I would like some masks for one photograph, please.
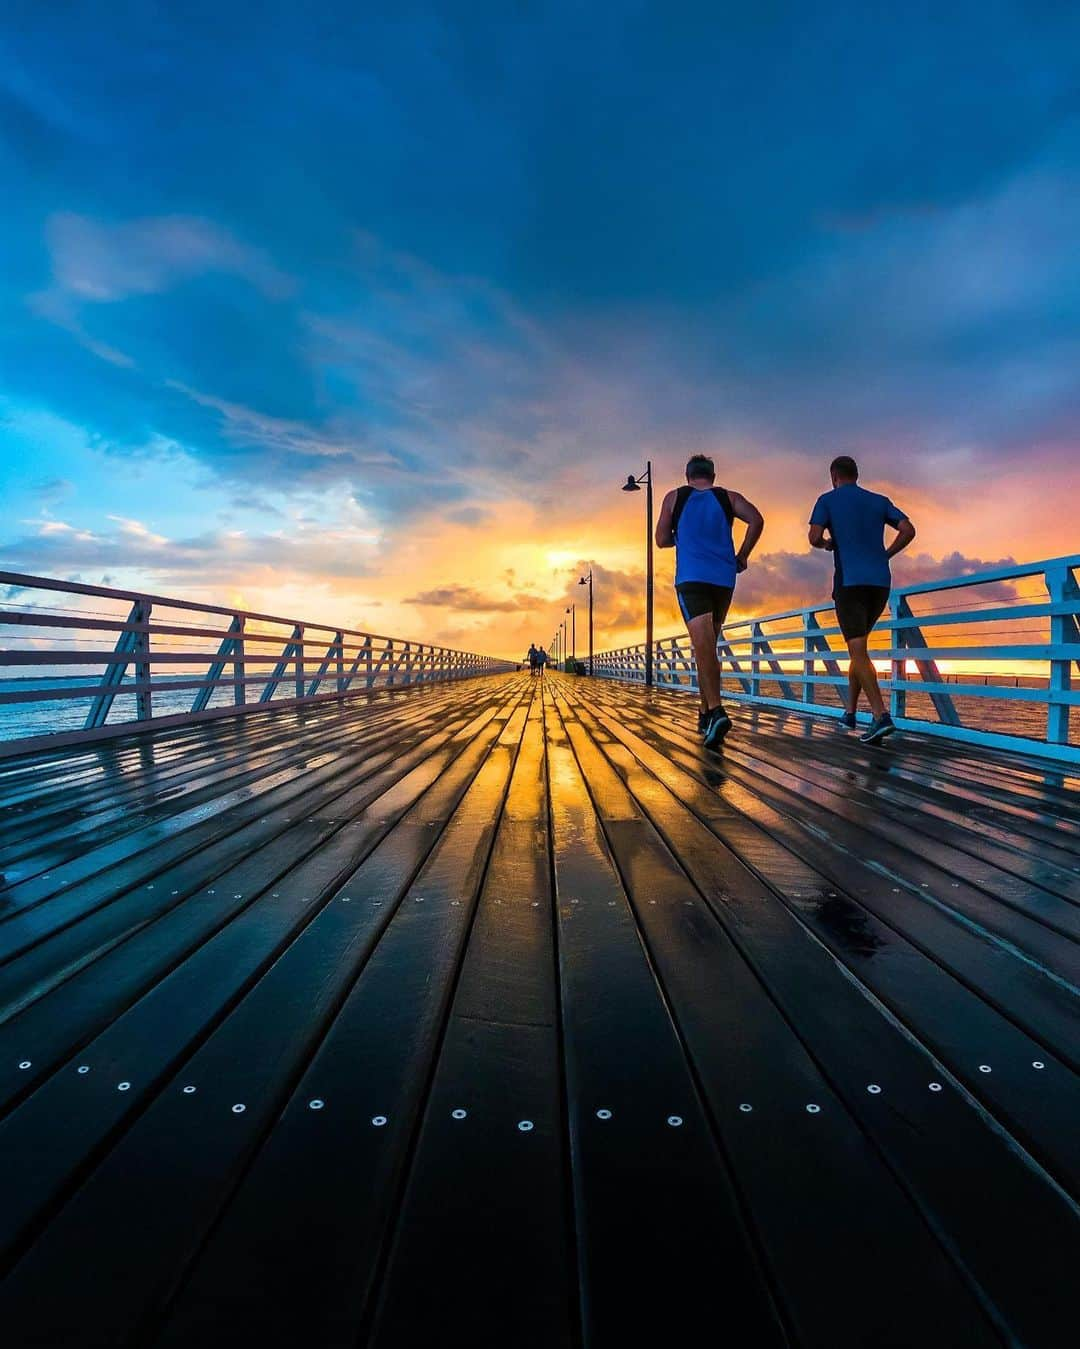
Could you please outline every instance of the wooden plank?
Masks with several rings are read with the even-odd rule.
[[[848,860],[836,857],[829,842],[804,833],[789,838],[777,813],[748,794],[723,787],[722,793],[694,776],[695,763],[661,738],[657,745],[625,725],[625,706],[617,719],[600,712],[602,723],[613,731],[618,722],[618,739],[752,871],[763,878],[777,897],[909,1028],[983,1106],[998,1118],[1070,1190],[1080,1193],[1080,1141],[1073,1123],[1080,1112],[1080,1084],[1069,1068],[982,999],[978,991],[956,980],[935,961],[933,952],[913,945],[861,903],[872,887],[859,883],[867,878],[887,893],[890,888],[871,871],[852,879]],[[983,1058],[971,1051],[988,1045],[996,1046],[990,1075],[978,1071]]]
[[[164,1313],[160,1345],[187,1345],[209,1333],[240,1333],[268,1342],[354,1345],[365,1320],[383,1249],[397,1207],[400,1181],[495,830],[492,798],[505,790],[524,716],[511,718],[428,862],[407,890],[303,1076],[173,1303]],[[324,1102],[315,1113],[311,1100]]]
[[[100,1018],[114,1013],[185,952],[245,908],[301,858],[333,838],[352,816],[410,780],[421,786],[433,780],[443,761],[438,755],[467,724],[467,716],[443,723],[440,733],[406,753],[392,742],[379,754],[365,757],[363,769],[316,790],[313,784],[298,799],[292,795],[245,829],[239,840],[229,835],[218,848],[211,845],[161,878],[157,886],[142,887],[97,910],[0,971],[0,1006],[8,1019],[64,982],[78,977],[28,1023],[25,1014],[0,1029],[0,1042],[18,1046],[17,1060],[31,1059],[34,1071],[15,1074],[16,1058],[0,1068],[0,1100],[9,1089],[25,1092],[50,1061],[41,1037],[56,1051],[56,1022],[76,1024],[85,1038]],[[68,998],[78,998],[77,1011],[66,1006]],[[99,963],[111,951],[106,966]]]
[[[537,689],[472,927],[396,1223],[370,1342],[384,1349],[438,1339],[447,1324],[467,1327],[470,1343],[553,1349],[576,1344],[577,1306],[557,1013],[541,696]],[[489,804],[477,797],[475,827],[481,829],[493,813]],[[484,1270],[484,1295],[477,1298],[475,1270]]]
[[[85,848],[80,835],[92,835],[95,846],[130,834],[136,825],[160,825],[175,818],[182,810],[217,800],[226,790],[257,782],[271,764],[277,768],[291,762],[301,766],[313,754],[327,746],[345,754],[344,735],[349,734],[347,752],[355,753],[401,720],[399,712],[388,710],[381,716],[368,716],[358,728],[350,733],[339,717],[321,727],[306,728],[303,738],[293,733],[284,740],[245,743],[242,753],[223,758],[196,760],[190,754],[182,756],[170,773],[146,772],[133,774],[125,792],[109,785],[95,803],[84,800],[77,810],[65,809],[56,816],[46,816],[35,831],[30,819],[22,830],[4,829],[11,843],[0,851],[8,884],[59,866],[67,858],[80,855]],[[429,707],[424,718],[430,724],[437,712]],[[35,869],[17,863],[32,857]]]
[[[628,790],[602,756],[608,745],[571,716],[566,727],[634,904],[653,963],[708,1098],[716,1128],[732,1161],[797,1341],[818,1344],[912,1344],[924,1331],[927,1304],[934,1305],[943,1339],[972,1344],[997,1343],[978,1304],[842,1098],[760,982],[758,974],[696,891],[648,821],[643,800]],[[839,1323],[827,1271],[846,1270],[844,1316]],[[792,1219],[792,1211],[815,1214],[813,1243]],[[906,1296],[912,1285],[925,1290],[925,1305]]]
[[[253,821],[260,821],[283,799],[292,799],[350,771],[349,763],[336,746],[306,761],[304,777],[298,776],[294,763],[263,777],[256,786],[225,795],[217,801],[217,809],[201,808],[192,819],[179,818],[163,838],[152,828],[139,831],[123,839],[87,853],[46,876],[30,879],[9,891],[4,900],[10,914],[5,932],[5,951],[7,960],[132,888],[157,886],[157,878],[185,859],[194,859],[197,865],[211,845],[222,843],[237,857],[251,844],[243,829]],[[153,848],[138,847],[144,839],[153,843]]]
[[[458,752],[431,795],[424,795],[354,875],[338,886],[298,936],[214,1031],[176,1073],[181,1042],[191,1044],[191,1028],[176,1025],[185,1001],[149,996],[112,1028],[96,1051],[108,1066],[79,1080],[72,1071],[61,1074],[5,1122],[5,1130],[21,1115],[23,1162],[42,1168],[31,1188],[40,1205],[47,1169],[61,1186],[78,1178],[70,1165],[96,1129],[99,1149],[126,1114],[130,1127],[14,1268],[0,1294],[5,1322],[40,1337],[75,1337],[88,1348],[129,1340],[164,1303],[288,1096],[300,1072],[337,1012],[415,868],[437,843],[444,826],[486,759],[505,721],[485,715],[486,725],[462,733]],[[37,1280],[53,1281],[58,1268],[68,1270],[67,1298],[42,1307]],[[93,1105],[57,1113],[57,1095],[94,1091]],[[129,1094],[112,1091],[114,1075],[126,1069],[133,1084]],[[33,1114],[42,1124],[35,1132],[22,1122]],[[71,1116],[57,1138],[56,1120]],[[196,1093],[184,1094],[182,1085],[197,1085]],[[171,1058],[162,1038],[174,1040]]]
[[[725,1333],[734,1341],[763,1346],[786,1342],[756,1243],[669,1010],[657,982],[583,778],[556,713],[549,709],[547,733],[558,922],[558,943],[568,1102],[585,1343],[599,1347],[639,1343],[691,1343],[722,1305]]]

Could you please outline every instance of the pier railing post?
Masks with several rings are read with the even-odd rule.
[[[149,721],[152,716],[151,652],[149,627],[153,605],[147,600],[139,602],[135,607],[138,611],[138,621],[142,629],[135,634],[134,652],[135,658],[135,677],[138,688],[136,694],[136,718],[141,721]]]
[[[906,673],[906,660],[895,653],[905,645],[904,630],[898,627],[902,603],[907,606],[900,595],[893,593],[890,597],[890,644],[894,652],[891,662],[890,714],[895,719],[906,716],[906,691],[902,684]]]
[[[243,615],[236,615],[232,621],[238,635],[234,638],[232,646],[233,655],[234,705],[243,706],[246,702],[246,689],[247,675],[245,651],[245,626],[246,620]]]
[[[1075,654],[1064,657],[1051,656],[1048,687],[1047,724],[1047,741],[1054,744],[1065,744],[1069,743],[1070,705],[1054,699],[1070,692],[1072,687],[1072,668],[1074,660],[1080,670],[1080,625],[1074,613],[1059,613],[1050,615],[1050,642],[1052,646],[1075,646]],[[1047,569],[1044,577],[1049,599],[1055,603],[1077,602],[1080,598],[1080,589],[1070,569],[1064,565]]]

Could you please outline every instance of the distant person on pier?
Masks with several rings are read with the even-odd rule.
[[[737,575],[746,569],[748,559],[765,526],[761,513],[737,491],[716,486],[714,461],[704,455],[693,455],[686,465],[687,485],[672,490],[664,497],[656,530],[658,548],[676,547],[675,589],[695,654],[701,698],[699,726],[706,748],[717,748],[733,725],[722,703],[721,673],[716,645],[733,596]],[[732,526],[736,519],[747,525],[740,548],[736,551]]]
[[[548,654],[545,648],[541,647],[537,654],[538,671],[541,678],[543,677],[544,669],[549,660]]]
[[[528,662],[531,675],[536,676],[539,670],[539,652],[534,643],[530,645],[526,657]]]
[[[886,712],[875,667],[868,653],[868,640],[875,624],[887,606],[891,588],[890,559],[912,543],[916,532],[911,520],[887,497],[864,489],[858,485],[858,466],[851,456],[839,456],[829,465],[833,489],[818,498],[810,518],[809,543],[834,554],[834,579],[833,596],[838,623],[849,651],[849,686],[842,726],[854,730],[860,692],[865,692],[874,721],[860,739],[867,744],[877,743],[896,731],[891,716]],[[887,548],[884,541],[885,525],[895,530],[896,536]]]

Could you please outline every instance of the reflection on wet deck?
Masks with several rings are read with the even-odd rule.
[[[581,679],[511,675],[261,714],[9,762],[0,771],[0,1246],[0,1314],[9,1346],[264,1345],[676,1346],[702,1342],[701,1327],[738,1346],[1057,1346],[1066,1343],[1080,1243],[1080,1051],[1076,996],[1080,918],[1080,805],[1075,778],[1047,766],[909,737],[870,751],[819,720],[743,708],[721,756],[700,749],[688,698]]]

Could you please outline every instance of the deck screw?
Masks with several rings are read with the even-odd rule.
[[[739,1110],[744,1113],[751,1113],[753,1108],[751,1104],[745,1103],[739,1104]]]
[[[241,1114],[246,1110],[246,1106],[240,1102],[232,1106],[232,1113]]]
[[[460,1120],[467,1118],[467,1111],[462,1108],[455,1108],[451,1113],[453,1119]]]
[[[676,1128],[681,1126],[683,1122],[682,1116],[677,1115],[670,1115],[667,1119],[667,1124],[671,1127]]]
[[[815,1114],[820,1113],[820,1106],[812,1103],[806,1105],[806,1110],[808,1113]]]
[[[387,1122],[387,1117],[381,1115],[377,1115],[372,1118],[372,1124],[376,1127],[383,1127]]]
[[[341,902],[350,902],[351,897],[347,896],[343,896]]]
[[[1035,1059],[1032,1063],[1032,1068],[1045,1068],[1046,1064],[1040,1059]]]
[[[882,1089],[878,1084],[868,1084],[867,1091],[871,1094],[880,1094]]]
[[[20,1070],[25,1070],[31,1067],[32,1065],[31,1061],[25,1060],[20,1062],[18,1066]]]
[[[601,1120],[608,1120],[612,1118],[612,1112],[608,1109],[603,1108],[597,1110],[596,1113],[597,1118]]]
[[[318,1097],[309,1102],[309,1108],[312,1110],[321,1110],[324,1106],[324,1101]]]
[[[424,898],[423,896],[419,896],[415,898],[415,902],[418,903],[424,902]]]
[[[192,1094],[196,1092],[196,1087],[193,1085],[185,1085],[182,1090],[183,1090],[183,1094]]]
[[[523,1120],[518,1123],[518,1130],[522,1132],[528,1132],[533,1130],[534,1126],[533,1122],[529,1120]]]
[[[936,1082],[929,1082],[929,1089],[934,1092],[940,1092],[942,1088],[941,1084]]]
[[[991,1066],[983,1064],[979,1066],[979,1071],[983,1073],[989,1074],[992,1070]]]
[[[118,1091],[126,1091],[130,1089],[131,1083],[128,1081],[121,1081],[117,1087]]]

